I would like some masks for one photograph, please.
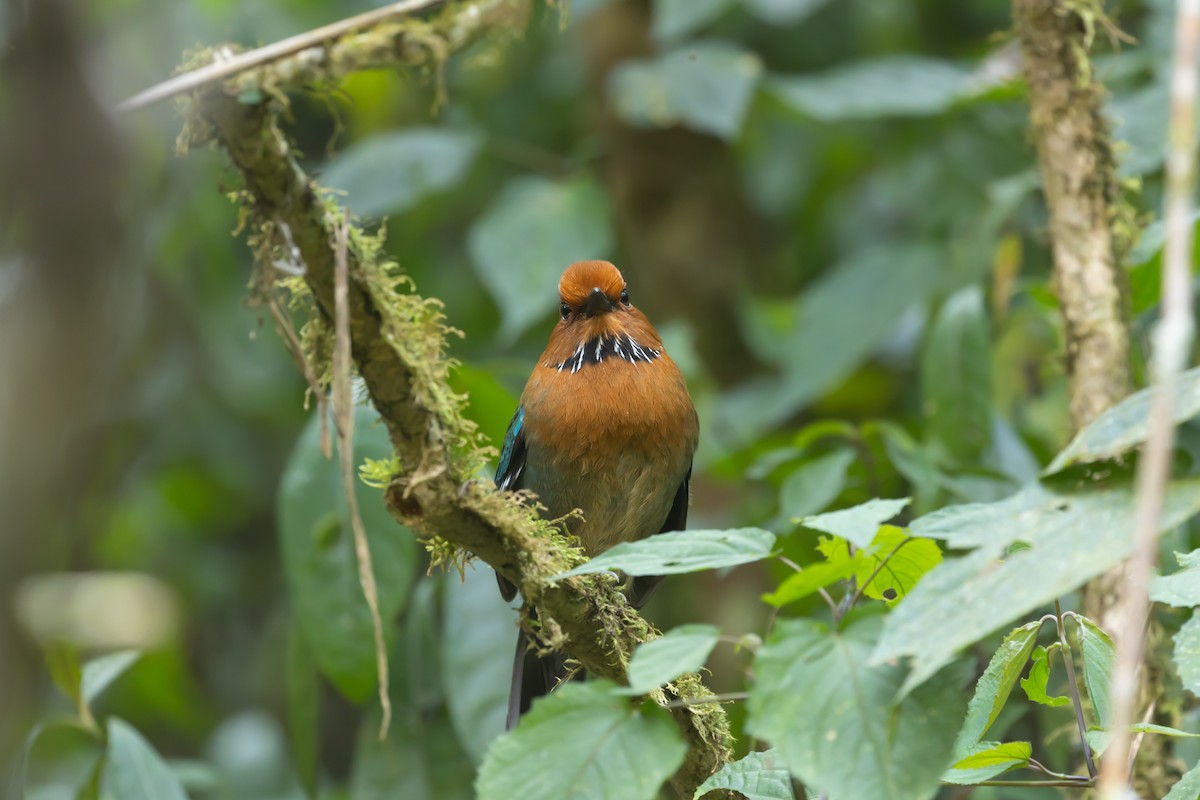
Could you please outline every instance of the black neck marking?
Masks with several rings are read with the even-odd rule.
[[[650,348],[642,346],[628,335],[622,334],[614,337],[605,336],[595,337],[580,345],[569,358],[559,363],[547,362],[545,366],[555,368],[558,373],[568,369],[572,374],[579,372],[586,364],[598,364],[613,356],[635,365],[641,362],[649,363],[660,357],[663,352],[661,348]]]

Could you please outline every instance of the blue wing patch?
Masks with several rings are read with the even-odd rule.
[[[526,453],[526,446],[523,428],[524,416],[524,407],[518,407],[508,427],[500,454],[500,459],[495,478],[496,486],[502,490],[509,490],[519,488],[518,482],[524,466]]]

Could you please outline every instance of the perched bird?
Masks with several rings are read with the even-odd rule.
[[[559,283],[560,318],[526,385],[504,441],[495,481],[501,490],[529,489],[536,493],[549,519],[560,518],[579,508],[583,515],[566,523],[591,557],[616,544],[685,528],[692,457],[698,441],[698,419],[682,373],[666,353],[661,339],[645,315],[632,305],[625,281],[616,267],[607,261],[583,261],[568,266]],[[508,728],[512,728],[534,699],[549,692],[566,673],[562,655],[539,656],[530,650],[523,630],[518,637],[508,715]],[[661,577],[634,579],[629,602],[640,608],[656,587]],[[498,575],[502,595],[509,601],[515,596],[516,587]]]

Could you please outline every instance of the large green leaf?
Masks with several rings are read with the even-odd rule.
[[[738,761],[727,764],[697,788],[693,800],[700,800],[710,792],[723,789],[735,791],[748,800],[795,800],[790,774],[774,749],[760,752],[751,752]]]
[[[910,503],[910,498],[888,499],[875,498],[859,505],[802,519],[801,524],[805,527],[825,532],[846,540],[860,548],[867,548],[873,543],[881,525],[899,514]]]
[[[782,620],[753,663],[756,679],[748,700],[747,730],[771,743],[801,782],[832,800],[924,800],[936,794],[941,774],[952,761],[954,737],[966,706],[957,678],[948,675],[895,702],[906,671],[899,663],[872,665],[867,663],[883,622],[877,615],[857,619],[840,631],[831,631],[818,621],[798,619]]]
[[[475,800],[472,788],[473,772],[472,763],[459,742],[443,710],[422,710],[403,700],[393,703],[397,712],[386,741],[378,741],[379,720],[376,714],[367,715],[360,727],[349,788],[349,800]]]
[[[987,780],[1012,769],[1028,766],[1032,753],[1031,742],[1012,742],[1006,743],[982,742],[971,746],[963,757],[942,775],[942,781],[955,784],[975,784]]]
[[[1175,665],[1184,687],[1196,695],[1200,695],[1200,616],[1193,615],[1180,629],[1174,638],[1175,645],[1174,658]]]
[[[1048,691],[1048,683],[1050,671],[1050,657],[1054,652],[1062,650],[1060,644],[1056,642],[1048,648],[1040,646],[1036,647],[1031,655],[1031,665],[1028,677],[1021,679],[1020,684],[1029,700],[1036,703],[1052,707],[1059,707],[1071,704],[1071,698],[1067,696],[1049,696]]]
[[[1182,776],[1172,787],[1163,800],[1195,800],[1200,797],[1200,765],[1197,765]]]
[[[476,763],[480,762],[492,740],[503,732],[507,713],[507,703],[517,630],[517,612],[500,600],[494,574],[490,569],[467,567],[461,583],[453,572],[443,581],[442,600],[443,616],[438,648],[443,679],[452,688],[445,697],[451,720],[465,749]]]
[[[1058,472],[1073,464],[1097,461],[1112,458],[1133,448],[1146,440],[1150,410],[1158,387],[1151,387],[1137,392],[1106,411],[1076,435],[1066,448],[1058,454],[1046,470],[1046,474]],[[1177,424],[1191,418],[1200,412],[1200,367],[1182,373],[1173,387],[1172,420]]]
[[[1149,596],[1154,601],[1174,606],[1188,608],[1200,605],[1200,549],[1188,553],[1176,553],[1176,557],[1181,569],[1170,575],[1153,578],[1149,585]]]
[[[949,453],[966,463],[976,463],[991,439],[992,426],[991,371],[988,322],[982,292],[978,286],[969,286],[960,290],[945,301],[934,320],[921,353],[920,372],[922,400],[928,429]]]
[[[471,226],[467,236],[467,248],[477,274],[499,308],[502,321],[501,334],[511,341],[557,307],[557,284],[562,271],[574,261],[611,257],[614,242],[608,202],[601,187],[590,176],[582,175],[559,181],[533,176],[520,176],[510,181],[492,201],[487,212]]]
[[[774,533],[756,528],[726,530],[691,530],[658,534],[639,541],[620,543],[584,564],[566,572],[553,576],[551,581],[573,576],[620,570],[632,576],[677,574],[735,566],[761,560],[770,556],[775,540]]]
[[[762,71],[762,64],[757,56],[732,44],[718,41],[691,42],[651,60],[631,60],[620,63],[610,75],[608,90],[617,112],[627,123],[643,127],[668,127],[678,124],[725,139],[733,139],[740,131]]]
[[[797,24],[824,6],[829,4],[831,0],[742,0],[743,4],[754,14],[765,22],[777,26],[788,26]]]
[[[939,514],[937,532],[954,546],[978,544],[978,548],[962,558],[949,559],[930,572],[892,613],[873,659],[881,663],[907,655],[914,656],[914,669],[905,688],[919,684],[952,658],[957,651],[1073,589],[1115,565],[1130,554],[1134,507],[1133,492],[1127,484],[1087,491],[1057,493],[1044,488],[1028,488],[1014,498],[994,504],[978,504],[958,514]],[[1158,530],[1166,530],[1190,518],[1200,507],[1200,478],[1187,478],[1170,482]],[[965,523],[963,541],[956,535],[953,522],[956,517]],[[1026,547],[1007,553],[1010,544],[1021,542]],[[916,534],[922,527],[918,519],[909,529]]]
[[[1106,727],[1111,724],[1111,705],[1110,694],[1111,680],[1116,658],[1115,646],[1112,638],[1093,621],[1085,617],[1075,615],[1078,626],[1083,680],[1089,697],[1096,726]]]
[[[187,800],[187,795],[173,772],[141,734],[121,719],[113,717],[108,720],[108,746],[101,788],[101,800]]]
[[[98,657],[84,664],[81,672],[80,691],[83,702],[89,705],[115,681],[137,662],[141,655],[139,650],[122,650]]]
[[[801,465],[786,477],[780,488],[780,510],[785,519],[792,520],[821,511],[835,500],[842,491],[848,470],[856,458],[855,451],[849,447],[836,449]]]
[[[616,685],[602,679],[583,683],[567,683],[548,696],[535,702],[518,727],[495,741],[482,764],[477,781],[478,800],[558,800],[569,797],[578,800],[652,800],[685,757],[686,747],[666,713],[651,702],[636,704],[612,693]]]
[[[864,118],[899,116],[926,116],[941,113],[960,100],[971,96],[983,87],[974,77],[971,70],[950,62],[913,56],[890,56],[837,67],[822,74],[791,77],[776,77],[769,84],[769,89],[786,104],[805,115],[827,122]]]
[[[655,39],[665,42],[682,38],[707,25],[721,15],[733,4],[735,0],[655,0],[651,28],[651,32]]]
[[[910,523],[909,530],[912,535],[940,539],[953,548],[965,548],[996,544],[998,529],[1004,532],[1006,541],[1026,541],[1030,533],[1023,527],[1013,527],[1013,520],[1032,528],[1044,523],[1044,518],[1036,514],[1049,515],[1057,502],[1057,496],[1034,481],[1013,495],[997,502],[964,504],[947,506],[915,519]]]
[[[284,676],[288,702],[288,728],[291,742],[292,754],[301,783],[308,797],[317,798],[319,746],[318,725],[319,699],[319,684],[316,664],[309,648],[293,619],[288,631]]]
[[[319,668],[347,698],[360,703],[370,696],[377,682],[372,623],[359,581],[351,525],[336,454],[327,461],[319,448],[319,417],[314,414],[299,438],[283,474],[278,495],[278,516],[283,565],[295,621]],[[394,638],[393,621],[403,609],[417,571],[418,547],[414,536],[395,521],[385,509],[381,491],[358,482],[357,499],[370,547],[385,637]],[[387,459],[393,454],[385,432],[373,411],[359,406],[355,418],[354,457],[356,466],[366,458]]]
[[[482,144],[482,137],[476,132],[433,127],[404,129],[376,135],[353,144],[321,174],[322,184],[345,193],[344,203],[355,213],[365,216],[376,216],[404,211],[430,194],[450,188],[460,181],[470,167]]]
[[[966,719],[957,737],[955,751],[961,758],[971,753],[995,721],[1016,684],[1036,644],[1036,639],[1042,624],[1040,620],[1019,627],[1008,634],[990,660],[983,674],[979,679],[969,705]]]
[[[734,442],[744,443],[794,414],[798,409],[844,379],[890,335],[901,315],[933,290],[947,258],[940,250],[924,244],[896,244],[862,249],[829,268],[822,278],[783,308],[773,301],[741,303],[738,310],[742,331],[756,355],[780,368],[780,376],[760,378],[743,384],[722,396],[714,428]],[[774,313],[764,314],[764,306],[775,308]]]
[[[718,641],[720,630],[714,626],[705,624],[687,624],[676,627],[663,636],[640,645],[629,662],[628,671],[629,687],[621,692],[628,694],[644,694],[669,682],[683,674],[700,670]]]

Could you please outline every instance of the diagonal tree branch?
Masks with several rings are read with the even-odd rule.
[[[656,635],[609,582],[593,577],[572,578],[550,585],[545,580],[579,562],[580,555],[525,504],[474,478],[479,462],[474,426],[461,416],[462,401],[445,383],[451,365],[444,355],[446,332],[437,304],[419,297],[377,255],[378,244],[351,225],[347,246],[349,326],[352,356],[373,403],[386,425],[400,468],[386,492],[391,514],[429,542],[440,540],[487,562],[519,587],[526,600],[537,607],[541,625],[535,633],[543,642],[555,645],[596,675],[623,682],[633,648]],[[301,60],[306,52],[254,69],[193,97],[183,143],[196,144],[211,138],[225,149],[244,182],[245,210],[262,259],[285,230],[287,248],[296,248],[304,265],[304,279],[324,320],[334,320],[336,231],[347,222],[343,211],[320,191],[298,165],[287,138],[277,125],[277,105],[270,98],[287,89],[337,77],[364,65],[417,67],[434,64],[493,30],[508,31],[524,24],[532,0],[480,0],[449,4],[441,14],[428,20],[387,23],[323,45],[326,57]],[[685,797],[732,756],[728,723],[719,704],[669,708],[689,745],[688,757],[672,782]],[[710,694],[694,674],[675,683],[674,697],[697,698]],[[248,104],[237,99],[256,86],[266,98]]]

